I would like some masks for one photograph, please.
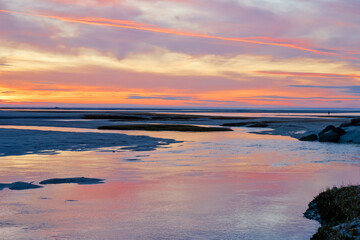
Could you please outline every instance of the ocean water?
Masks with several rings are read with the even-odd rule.
[[[312,198],[327,187],[360,183],[360,150],[359,145],[301,142],[289,137],[251,134],[247,128],[234,128],[235,132],[192,133],[127,131],[105,131],[121,137],[125,134],[139,136],[145,135],[156,138],[176,139],[176,142],[157,146],[155,150],[129,147],[106,147],[69,151],[44,152],[0,157],[0,182],[33,181],[37,183],[48,178],[61,177],[93,177],[106,179],[105,184],[87,185],[68,184],[56,185],[48,185],[40,189],[13,191],[6,189],[0,191],[0,239],[308,239],[315,233],[318,226],[317,222],[305,219],[302,215]],[[0,126],[0,129],[17,128],[20,142],[21,132],[30,130],[69,133],[100,132],[95,129],[28,126]],[[139,138],[138,145],[146,144],[147,138]],[[6,136],[1,136],[1,141],[6,141]]]

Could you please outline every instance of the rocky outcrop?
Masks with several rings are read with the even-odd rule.
[[[308,135],[300,138],[299,140],[302,141],[317,141],[318,139],[318,135],[314,134],[310,134],[312,135]]]
[[[352,119],[350,122],[344,123],[337,127],[330,125],[325,128],[316,135],[316,134],[307,135],[300,138],[299,140],[304,141],[317,141],[321,142],[344,143],[360,143],[360,118],[355,118],[357,119]]]
[[[353,125],[350,123],[343,123],[339,126],[342,128],[347,127],[349,127]]]
[[[360,126],[360,118],[354,118],[356,119],[352,119],[350,122],[351,125],[356,126]]]
[[[331,125],[327,127],[318,134],[319,138],[319,142],[335,142],[335,143],[340,141],[340,137],[347,133],[346,132],[346,131],[339,127],[335,128],[335,127]]]
[[[336,187],[327,190],[321,193],[317,196],[309,203],[308,208],[304,214],[305,217],[309,219],[318,221],[321,225],[316,234],[311,239],[315,240],[336,239],[360,239],[360,186],[350,186],[338,188]]]
[[[335,129],[335,126],[331,125],[328,126],[324,128],[326,129],[323,129],[320,133],[319,131],[319,135],[323,134],[332,130]]]
[[[341,136],[340,141],[342,143],[355,143],[360,144],[360,127],[358,126],[353,126],[351,127],[345,128],[347,132],[345,135]]]

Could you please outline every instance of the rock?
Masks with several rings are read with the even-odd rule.
[[[354,125],[359,126],[360,124],[360,118],[355,118],[357,119],[352,119],[350,123],[352,125]]]
[[[335,128],[335,127],[331,125],[327,127],[324,130],[319,133],[319,142],[335,142],[335,143],[340,141],[340,137],[347,133],[346,132],[346,131],[339,127]],[[329,130],[330,129],[332,130]]]
[[[319,133],[319,135],[327,132],[336,128],[334,127],[336,126],[330,125],[328,126]]]
[[[340,135],[334,132],[327,132],[325,133],[324,133],[320,135],[319,136],[319,142],[335,142],[333,143],[339,142],[340,138]]]
[[[308,208],[304,214],[306,218],[318,221],[321,225],[316,234],[310,239],[360,239],[360,215],[359,217],[360,209],[360,186],[348,186],[339,188],[335,187],[327,190],[321,193],[317,196],[309,203]]]
[[[303,141],[316,141],[318,140],[318,136],[316,134],[312,134],[310,135],[299,138],[301,139],[298,140]]]
[[[11,184],[7,187],[11,190],[20,190],[33,189],[42,188],[42,186],[36,185],[31,183],[21,182],[15,182]]]
[[[350,123],[342,123],[340,126],[341,128],[346,127],[352,126],[352,124]]]
[[[340,142],[345,143],[351,143],[360,144],[360,128],[357,126],[346,127],[346,134],[345,134],[340,137]]]
[[[336,127],[338,128],[334,128],[334,129],[330,131],[333,132],[334,132],[340,135],[341,136],[345,134],[347,134],[345,133],[347,132],[340,127]]]
[[[349,123],[343,123],[339,126],[342,127],[347,127],[356,126],[360,126],[360,118],[354,118],[356,119],[352,119]]]
[[[77,178],[56,178],[45,180],[40,182],[40,184],[44,185],[49,184],[66,184],[70,183],[85,184],[96,184],[103,183],[104,179],[90,178],[81,177]]]

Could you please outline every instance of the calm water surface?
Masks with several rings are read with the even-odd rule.
[[[76,177],[80,176],[106,178],[106,183],[97,185],[79,185],[71,184],[47,186],[41,189],[21,191],[11,191],[7,189],[0,191],[0,239],[309,239],[318,227],[317,223],[303,218],[302,213],[306,210],[308,202],[320,191],[329,186],[360,182],[360,148],[355,145],[301,142],[288,137],[250,134],[247,129],[237,128],[235,132],[191,133],[124,131],[117,132],[135,135],[148,135],[156,137],[173,138],[183,142],[165,146],[154,151],[134,152],[125,150],[114,152],[109,148],[80,152],[61,152],[55,155],[31,155],[0,157],[0,182],[25,181],[38,181],[55,177]],[[61,131],[98,131],[96,130],[47,127],[46,130]],[[25,127],[27,128],[45,130],[37,127]]]

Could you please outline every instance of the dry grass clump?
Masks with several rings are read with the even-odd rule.
[[[335,225],[349,221],[357,217],[360,217],[360,186],[348,186],[339,188],[335,187],[331,189],[328,189],[317,196],[314,199],[309,205],[308,210],[304,213],[305,217],[309,217],[309,213],[314,211],[320,216],[319,223],[325,223],[329,225]]]
[[[360,186],[347,186],[344,187],[328,189],[316,196],[313,201],[309,203],[309,207],[304,214],[305,218],[316,220],[322,225],[318,230],[318,232],[311,238],[315,240],[330,239],[360,239]]]

